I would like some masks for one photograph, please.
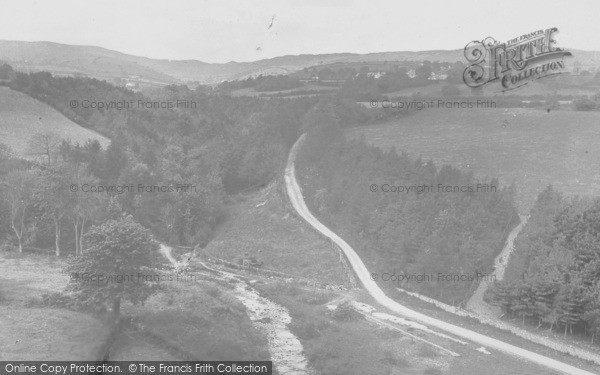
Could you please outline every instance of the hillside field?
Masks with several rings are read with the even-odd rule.
[[[108,138],[104,137],[97,133],[82,127],[68,119],[63,115],[48,105],[24,94],[5,87],[0,87],[0,142],[7,145],[20,156],[26,156],[28,141],[37,133],[41,133],[49,130],[64,139],[69,139],[74,143],[84,144],[89,139],[97,139],[104,149],[111,143]]]
[[[96,360],[100,349],[106,340],[108,330],[103,322],[89,315],[65,309],[38,306],[44,294],[56,292],[65,288],[69,280],[68,276],[61,271],[64,266],[64,260],[53,257],[33,254],[29,256],[0,252],[0,310],[0,360]]]
[[[348,129],[346,134],[350,139],[364,136],[367,142],[384,149],[395,147],[398,152],[404,152],[413,157],[422,156],[424,160],[432,159],[438,167],[444,164],[450,164],[463,170],[473,172],[476,177],[498,177],[502,183],[509,184],[514,180],[517,185],[517,200],[519,211],[524,214],[528,212],[539,193],[550,184],[567,194],[600,195],[600,112],[551,111],[520,109],[440,109],[424,110],[386,124]]]

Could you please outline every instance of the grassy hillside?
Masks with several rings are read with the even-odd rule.
[[[236,263],[246,254],[264,262],[262,269],[273,270],[318,281],[326,284],[343,285],[348,283],[347,273],[340,261],[340,254],[331,247],[331,243],[315,233],[305,228],[301,219],[290,213],[282,187],[277,184],[271,184],[259,194],[251,197],[237,205],[231,207],[230,219],[221,227],[216,236],[203,251],[206,256]]]
[[[568,194],[600,194],[600,176],[597,172],[597,162],[600,158],[600,112],[555,111],[549,112],[533,109],[437,109],[418,112],[414,115],[399,119],[391,123],[375,126],[349,129],[346,134],[350,137],[365,137],[368,142],[385,149],[393,147],[412,156],[432,159],[438,164],[451,164],[481,177],[496,176],[504,183],[517,182],[517,201],[520,211],[524,213],[528,211],[538,193],[549,183]]]
[[[5,87],[0,87],[0,142],[9,146],[19,155],[26,156],[28,143],[35,134],[50,131],[65,139],[69,139],[74,143],[84,144],[89,139],[97,139],[104,149],[109,145],[110,140],[90,130],[86,129],[71,121],[48,105],[19,92],[11,90]]]
[[[150,59],[128,55],[99,47],[67,45],[49,42],[34,42],[0,41],[0,58],[12,64],[22,71],[47,71],[59,75],[84,75],[102,79],[124,78],[141,82],[152,83],[161,85],[173,83],[178,83],[178,80],[162,72],[157,71],[145,65],[144,61],[150,61]]]
[[[164,282],[162,290],[150,298],[144,306],[123,305],[123,314],[136,324],[125,325],[120,334],[116,336],[109,350],[111,360],[180,360],[184,359],[211,360],[234,358],[242,360],[268,359],[267,341],[263,334],[256,331],[246,313],[243,305],[231,293],[232,286],[216,282],[209,276],[192,273],[187,282],[182,281]],[[99,316],[75,311],[66,308],[50,307],[42,303],[46,294],[62,292],[69,283],[69,276],[62,271],[66,262],[64,258],[29,253],[22,255],[0,252],[0,317],[0,360],[95,360],[104,355],[103,345],[108,342],[109,327]]]
[[[0,276],[0,345],[0,360],[95,360],[107,336],[107,329],[101,321],[83,313],[57,308],[37,308],[31,303],[40,299],[43,294],[55,292],[64,288],[69,281],[68,276],[62,273],[63,260],[40,255],[16,256],[0,253],[0,268],[3,272]]]

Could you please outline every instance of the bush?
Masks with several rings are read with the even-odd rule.
[[[72,297],[64,294],[60,292],[55,292],[53,293],[48,293],[44,294],[39,298],[34,297],[27,300],[26,307],[44,307],[57,308],[74,309],[76,304]]]
[[[348,302],[344,302],[338,306],[335,310],[331,311],[331,316],[335,319],[341,321],[353,321],[358,320],[363,318],[362,314],[355,310]]]
[[[0,252],[11,252],[14,250],[14,246],[10,242],[6,241],[7,242],[0,243]]]
[[[589,99],[578,99],[574,101],[575,109],[579,111],[591,111],[595,109],[596,109],[596,103],[593,101]]]
[[[214,298],[218,298],[221,296],[222,292],[219,288],[213,285],[209,285],[208,287],[207,285],[206,292],[207,294]]]
[[[321,305],[331,300],[332,296],[330,293],[324,292],[315,292],[314,294],[312,293],[303,295],[299,297],[300,301],[306,304],[313,305]]]
[[[332,328],[332,324],[326,316],[320,315],[312,315],[315,313],[308,309],[306,310],[302,309],[296,310],[289,327],[296,336],[302,340],[309,340],[321,337],[323,333]]]

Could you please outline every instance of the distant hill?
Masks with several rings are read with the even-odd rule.
[[[97,139],[103,148],[109,147],[110,140],[91,130],[84,128],[68,119],[50,106],[27,95],[4,87],[0,87],[0,143],[6,144],[18,155],[29,159],[33,158],[28,153],[28,141],[38,133],[51,132],[63,139],[69,139],[74,143],[78,142],[82,145],[89,139]]]
[[[464,61],[463,48],[454,50],[410,51],[387,52],[363,54],[343,53],[311,55],[290,55],[250,62],[207,63],[195,60],[169,60],[153,59],[129,55],[99,47],[67,45],[50,42],[28,42],[0,40],[0,60],[6,61],[19,71],[47,71],[59,75],[83,75],[108,80],[121,79],[142,84],[161,85],[191,81],[209,84],[230,80],[242,79],[261,74],[286,74],[298,71],[307,67],[337,63],[346,63],[388,61],[430,61],[449,62]],[[572,50],[574,56],[584,69],[600,67],[600,52]]]

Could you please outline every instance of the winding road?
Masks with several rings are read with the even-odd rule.
[[[331,239],[341,248],[358,278],[366,290],[379,304],[404,317],[439,329],[454,335],[502,352],[516,356],[546,367],[553,370],[573,375],[596,375],[592,373],[553,359],[481,334],[428,316],[408,308],[388,297],[371,278],[368,270],[356,252],[340,237],[316,219],[309,210],[304,200],[301,189],[296,179],[294,162],[298,150],[305,138],[305,133],[298,140],[291,149],[285,171],[285,180],[287,192],[292,205],[297,213],[313,227],[323,235]]]

